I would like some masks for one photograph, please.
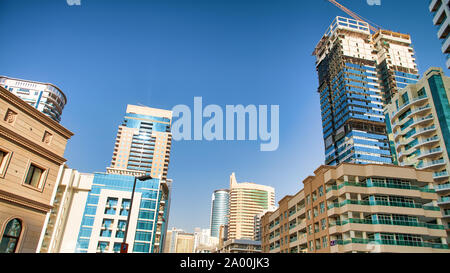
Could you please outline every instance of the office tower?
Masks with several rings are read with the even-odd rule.
[[[73,136],[71,132],[21,99],[2,87],[0,87],[0,229],[0,253],[27,253],[36,252],[38,245],[40,233],[44,225],[47,215],[51,213],[54,206],[52,202],[56,189],[55,185],[61,172],[61,166],[67,161],[63,157],[68,140]]]
[[[229,209],[228,240],[239,239],[253,240],[254,236],[254,216],[263,211],[275,205],[275,193],[274,188],[253,183],[238,183],[233,172],[230,177],[230,194]]]
[[[221,225],[228,225],[229,196],[229,190],[225,189],[217,190],[213,192],[211,199],[211,207],[210,224],[211,236],[214,237],[219,238],[219,230]]]
[[[65,94],[56,86],[50,83],[43,83],[6,77],[7,76],[0,76],[0,86],[6,89],[28,103],[41,112],[58,122],[60,122],[63,109],[67,102]]]
[[[314,52],[319,79],[319,89],[326,159],[324,164],[335,165],[344,162],[364,164],[389,164],[393,162],[390,151],[392,147],[389,142],[383,109],[384,105],[398,89],[410,83],[414,83],[418,79],[416,66],[410,36],[404,34],[382,30],[372,35],[367,23],[337,16],[316,47]]]
[[[449,104],[450,92],[450,78],[445,76],[441,68],[430,68],[425,73],[423,78],[416,84],[411,85],[399,91],[393,98],[392,103],[386,106],[386,112],[390,119],[393,130],[396,150],[399,164],[403,166],[413,166],[421,170],[432,170],[435,183],[435,188],[440,196],[438,203],[441,207],[444,215],[444,220],[447,230],[450,232],[448,225],[450,221],[450,186],[449,182],[450,162],[449,158],[450,150],[450,108]]]
[[[111,165],[107,173],[126,174],[130,172],[139,171],[149,173],[152,177],[166,180],[170,158],[171,143],[172,139],[171,130],[172,111],[132,105],[128,105],[123,124],[119,126],[114,150]]]
[[[304,187],[297,194],[280,199],[278,211],[268,213],[262,217],[262,251],[266,253],[297,253],[301,252],[316,253],[384,252],[389,253],[450,253],[446,238],[447,236],[438,204],[438,196],[433,187],[433,172],[420,170],[410,167],[391,165],[342,163],[337,166],[321,166],[314,173],[303,181]]]
[[[130,219],[126,241],[129,246],[128,252],[145,253],[158,253],[162,252],[168,223],[171,180],[166,179],[169,160],[171,141],[171,135],[170,131],[172,112],[170,111],[132,105],[128,105],[124,121],[118,130],[111,166],[107,169],[107,173],[95,173],[91,189],[88,194],[77,241],[76,252],[118,252],[125,236],[128,214],[130,214]],[[133,185],[136,180],[136,184],[134,198],[131,204]],[[142,180],[136,179],[150,174],[152,178]]]
[[[437,34],[439,40],[440,38],[442,45],[441,50],[446,56],[446,65],[450,70],[450,41],[449,37],[450,29],[450,0],[430,0],[429,3],[429,9],[433,16],[433,24],[438,27],[438,32]]]

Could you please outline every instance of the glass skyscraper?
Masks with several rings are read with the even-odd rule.
[[[92,184],[92,188],[88,193],[78,236],[76,252],[119,252],[125,235],[128,213],[130,216],[127,238],[129,246],[128,252],[145,253],[162,253],[168,221],[171,186],[172,181],[166,178],[168,169],[171,143],[171,124],[172,112],[140,106],[128,105],[124,120],[118,131],[111,166],[107,169],[107,173],[95,173]],[[131,212],[130,207],[134,178],[144,175],[151,175],[152,179],[145,181],[137,181]]]
[[[348,162],[362,164],[392,164],[391,147],[388,137],[389,132],[386,127],[385,116],[383,110],[385,104],[398,89],[409,83],[416,82],[418,77],[411,41],[408,35],[381,30],[372,35],[367,23],[337,16],[316,47],[314,52],[319,79],[319,89],[325,150],[325,165],[337,165],[343,162]]]
[[[210,223],[211,237],[219,238],[220,226],[228,224],[229,202],[229,190],[225,189],[217,190],[212,194]]]

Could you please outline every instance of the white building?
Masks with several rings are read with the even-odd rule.
[[[56,86],[50,83],[44,83],[33,81],[11,78],[4,76],[0,76],[0,85],[37,109],[54,120],[60,122],[63,109],[67,101],[65,94]]]
[[[434,25],[438,26],[438,34],[437,32],[438,39],[442,40],[442,45],[441,50],[446,56],[446,64],[447,68],[450,68],[450,41],[449,37],[450,29],[450,5],[449,7],[450,0],[431,0],[429,6],[430,12],[434,15],[433,20]]]

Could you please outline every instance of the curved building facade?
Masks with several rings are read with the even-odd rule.
[[[212,199],[211,216],[210,221],[211,237],[219,238],[220,225],[227,225],[228,223],[229,196],[229,190],[225,189],[221,190],[216,190],[212,195]]]
[[[67,99],[65,95],[59,88],[52,84],[11,78],[4,76],[0,76],[0,85],[26,102],[54,120],[60,122],[63,109],[67,102]]]

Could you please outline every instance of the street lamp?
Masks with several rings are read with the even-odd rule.
[[[134,196],[136,184],[137,180],[144,181],[148,180],[153,179],[150,175],[143,175],[145,176],[136,177],[135,175],[134,180],[134,181],[131,199],[130,203],[130,207],[128,212],[126,224],[125,228],[125,232],[123,242],[121,245],[120,249],[120,253],[128,253],[128,245],[126,242],[128,230],[129,222],[130,222],[130,218]]]

